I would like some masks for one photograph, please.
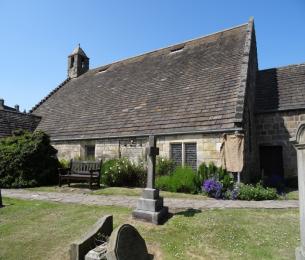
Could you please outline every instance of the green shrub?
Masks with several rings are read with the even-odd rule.
[[[211,162],[207,165],[204,161],[203,163],[201,163],[198,169],[198,175],[199,175],[202,182],[206,181],[205,180],[214,178],[217,173],[217,168],[213,162]]]
[[[190,193],[194,194],[200,192],[201,188],[201,184],[197,174],[189,167],[177,167],[175,171],[170,175],[166,176],[161,176],[156,179],[156,187],[160,189],[161,190],[173,192],[179,192]]]
[[[204,162],[199,166],[198,171],[198,175],[200,179],[200,181],[203,185],[207,180],[212,180],[212,179],[221,183],[222,185],[222,192],[224,193],[228,190],[233,188],[234,184],[234,180],[233,175],[221,167],[217,167],[212,161],[208,165]]]
[[[105,162],[102,167],[101,174],[101,182],[108,186],[115,186],[120,187],[124,186],[133,187],[143,187],[146,183],[146,171],[144,168],[143,163],[136,164],[126,158],[120,159],[112,159]]]
[[[259,183],[255,185],[256,186],[249,184],[240,184],[238,188],[238,194],[237,198],[241,200],[254,200],[258,201],[263,200],[273,200],[278,198],[278,196],[276,190],[277,189],[269,188],[265,188]]]
[[[65,169],[69,168],[70,164],[70,160],[62,159],[60,159],[59,162],[60,167]]]
[[[165,157],[157,157],[156,171],[156,175],[158,176],[162,176],[169,175],[175,170],[175,165],[174,161],[171,160]]]
[[[10,137],[0,139],[0,187],[27,187],[41,185],[47,185],[56,183],[58,178],[57,168],[59,163],[56,157],[57,150],[50,145],[50,140],[48,135],[41,131],[35,131],[34,133],[26,132],[19,132]]]

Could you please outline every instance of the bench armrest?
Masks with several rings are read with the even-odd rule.
[[[69,171],[69,169],[65,168],[58,168],[58,174],[61,175],[67,175]]]

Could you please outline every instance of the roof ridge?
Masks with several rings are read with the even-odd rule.
[[[100,66],[89,70],[88,72],[95,72],[95,71],[105,67],[109,67],[118,63],[128,61],[145,56],[146,55],[152,54],[163,51],[169,49],[177,47],[180,45],[184,44],[189,44],[196,41],[201,40],[208,37],[225,32],[236,29],[243,26],[247,25],[249,23],[244,23],[239,25],[218,31],[213,33],[207,34],[206,35],[194,38],[178,43],[173,44],[166,47],[157,48],[157,49],[150,51],[145,52],[138,55],[125,58],[117,60],[113,62],[106,64]]]
[[[263,72],[265,71],[277,69],[281,70],[282,69],[286,69],[292,67],[294,67],[305,66],[305,62],[301,62],[303,63],[299,63],[293,64],[285,65],[278,67],[267,68],[265,69],[259,70],[259,72]]]
[[[0,112],[6,112],[10,113],[19,114],[27,116],[33,116],[31,117],[41,118],[41,116],[29,113],[21,112],[22,111],[10,110],[0,110]]]
[[[55,93],[61,88],[68,82],[70,81],[70,78],[67,78],[54,89],[46,96],[38,103],[29,111],[30,114],[34,112],[37,108],[47,100]]]
[[[250,17],[248,24],[247,33],[246,35],[244,49],[242,61],[240,72],[241,73],[240,80],[240,84],[238,88],[237,98],[235,112],[235,123],[241,123],[243,120],[244,107],[246,91],[249,66],[252,39],[254,30],[254,21],[253,17]]]

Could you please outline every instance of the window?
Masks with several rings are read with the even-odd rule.
[[[85,62],[84,58],[81,58],[81,68],[85,68]]]
[[[196,143],[185,143],[185,147],[184,151],[185,155],[185,165],[190,166],[195,172],[197,169],[197,150]]]
[[[174,162],[176,166],[190,166],[193,170],[197,171],[197,144],[195,143],[172,143],[170,146],[170,157]]]
[[[95,159],[95,145],[86,145],[85,148],[85,159],[86,159],[90,160]]]
[[[72,55],[70,62],[70,67],[71,69],[74,65],[74,57]]]
[[[182,164],[182,143],[174,143],[176,144],[171,144],[171,150],[170,148],[171,154],[171,158],[174,162],[176,166],[181,166]]]

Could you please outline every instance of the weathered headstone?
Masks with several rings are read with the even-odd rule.
[[[291,140],[297,152],[298,175],[299,197],[300,219],[300,225],[301,243],[300,247],[296,248],[296,259],[299,260],[305,260],[305,122],[303,122],[298,128],[297,133],[295,138]]]
[[[149,146],[147,149],[147,164],[148,168],[147,177],[147,186],[144,190],[141,198],[138,200],[137,207],[132,214],[134,218],[144,220],[156,224],[160,224],[163,220],[168,214],[168,208],[163,206],[163,198],[159,196],[159,190],[155,188],[155,175],[156,157],[159,153],[159,148],[156,147],[156,136],[149,136]]]
[[[123,224],[114,230],[110,237],[107,247],[106,258],[108,260],[148,260],[149,256],[147,248],[145,241],[134,227],[128,224]]]
[[[101,219],[96,222],[92,229],[87,232],[81,239],[75,242],[70,245],[70,259],[73,260],[82,260],[86,257],[85,256],[89,251],[97,246],[97,242],[107,238],[110,236],[113,230],[113,219],[112,215],[108,215],[101,218]]]

